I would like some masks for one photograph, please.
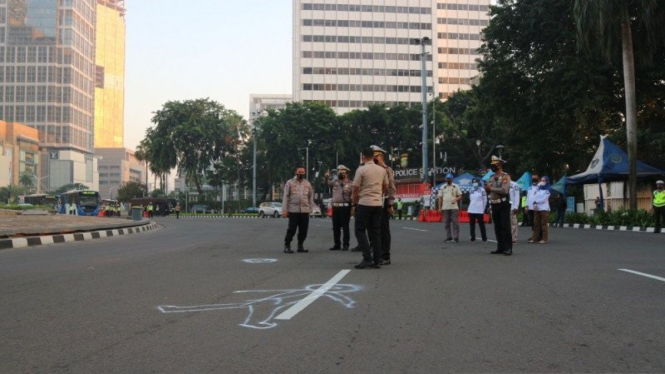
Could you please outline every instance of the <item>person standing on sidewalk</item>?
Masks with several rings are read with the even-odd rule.
[[[533,208],[534,206],[534,224],[532,232],[532,237],[529,243],[536,243],[545,244],[548,240],[548,231],[549,223],[550,205],[549,201],[550,195],[550,182],[549,177],[543,176],[538,184],[538,190],[534,195]],[[542,236],[539,241],[539,231]]]
[[[454,177],[450,172],[446,176],[446,184],[438,191],[438,205],[442,211],[443,220],[446,232],[446,240],[443,242],[459,242],[459,206],[458,202],[462,199],[462,193],[460,189],[457,185],[452,183]]]
[[[363,261],[354,267],[358,269],[373,268],[380,268],[381,254],[382,247],[381,242],[381,223],[383,212],[383,195],[388,189],[388,179],[386,170],[374,163],[374,151],[370,148],[364,148],[362,153],[363,166],[356,171],[353,183],[352,208],[352,213],[355,217],[355,235],[363,255]],[[373,253],[370,252],[370,238],[373,244]]]
[[[518,226],[517,215],[521,201],[520,196],[520,189],[519,185],[515,182],[511,180],[510,185],[511,213],[511,224],[512,244],[516,244],[518,237]]]
[[[394,206],[393,208],[396,190],[394,176],[394,171],[385,162],[385,155],[386,151],[375,145],[370,147],[374,152],[374,163],[385,169],[388,180],[388,188],[383,197],[383,211],[381,229],[381,242],[382,248],[380,265],[391,265],[391,243],[390,220],[394,212]]]
[[[296,177],[286,182],[284,189],[282,205],[283,209],[282,217],[289,219],[288,227],[284,241],[284,253],[294,253],[291,249],[290,244],[297,231],[299,236],[297,238],[298,242],[297,252],[305,253],[309,251],[304,248],[304,242],[307,236],[310,212],[314,203],[313,201],[314,191],[312,186],[309,181],[305,179],[305,168],[299,167],[296,171]]]
[[[486,230],[484,220],[484,214],[487,208],[487,193],[480,185],[480,179],[474,177],[472,180],[472,188],[469,194],[469,200],[470,200],[468,209],[470,229],[470,242],[476,242],[475,227],[476,221],[479,227],[482,241],[487,242]]]
[[[325,177],[325,184],[332,189],[332,213],[333,233],[334,245],[328,250],[341,250],[346,251],[349,249],[350,235],[349,225],[351,213],[352,182],[348,177],[350,169],[343,165],[337,166],[338,174],[338,178],[334,181],[329,181],[330,176],[330,172],[326,172]],[[343,231],[343,240],[339,240]]]
[[[660,233],[662,221],[665,221],[665,183],[663,180],[657,180],[656,184],[657,189],[653,193],[653,209],[655,217],[655,224],[654,233]]]
[[[496,156],[492,156],[491,161],[491,170],[495,173],[485,186],[485,190],[489,194],[489,198],[497,243],[497,249],[490,253],[497,254],[512,255],[512,242],[510,212],[511,208],[510,199],[510,185],[511,179],[509,175],[503,171],[504,160]]]
[[[177,203],[174,209],[175,210],[176,218],[176,219],[180,219],[179,218],[181,207],[179,203]]]

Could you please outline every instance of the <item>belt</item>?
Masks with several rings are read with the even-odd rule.
[[[490,199],[490,203],[493,204],[499,204],[499,203],[508,201],[508,200],[505,196],[504,198],[492,200],[493,199]]]
[[[333,203],[332,206],[335,207],[347,207],[351,205],[348,203]]]

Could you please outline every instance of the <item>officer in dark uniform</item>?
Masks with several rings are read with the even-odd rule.
[[[376,145],[370,146],[374,152],[374,162],[385,169],[388,177],[388,189],[384,195],[382,216],[381,225],[381,234],[382,256],[379,265],[391,265],[391,260],[390,253],[391,245],[390,218],[394,212],[394,204],[396,189],[395,185],[394,172],[385,162],[384,158],[386,151]]]
[[[350,169],[343,165],[337,166],[338,174],[338,179],[330,182],[330,173],[326,171],[325,178],[325,184],[332,188],[332,214],[334,241],[334,246],[328,250],[340,250],[345,251],[349,250],[350,233],[349,229],[349,225],[351,214],[352,180],[348,177]],[[343,239],[341,242],[340,237],[343,231]]]
[[[503,165],[505,161],[498,157],[492,155],[491,162],[491,170],[495,173],[485,185],[485,190],[488,192],[497,243],[497,249],[490,253],[497,254],[512,255],[512,244],[511,223],[510,212],[511,214],[510,191],[510,185],[511,179],[509,175],[503,171]]]

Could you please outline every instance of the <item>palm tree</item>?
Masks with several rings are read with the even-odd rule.
[[[19,185],[23,187],[27,190],[29,190],[33,188],[35,183],[34,182],[34,178],[35,178],[34,174],[28,173],[29,172],[25,172],[20,175],[19,181]]]
[[[637,210],[637,114],[635,80],[635,51],[639,52],[638,56],[643,64],[651,63],[653,52],[660,45],[665,45],[665,21],[665,7],[662,0],[575,0],[574,12],[577,22],[578,44],[582,50],[599,52],[608,60],[612,60],[613,56],[618,56],[618,49],[621,49],[626,107],[625,115],[629,164],[630,210]],[[638,37],[634,39],[640,41],[640,48],[634,49],[633,38],[634,32]]]

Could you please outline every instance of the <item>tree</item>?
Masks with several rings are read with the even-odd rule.
[[[0,188],[0,202],[4,203],[11,204],[15,203],[18,196],[25,193],[24,188],[11,185],[4,187]]]
[[[654,52],[665,44],[665,6],[662,1],[654,0],[599,0],[595,1],[581,0],[575,0],[574,12],[577,23],[578,43],[581,49],[596,52],[604,57],[608,61],[616,60],[620,49],[623,68],[625,107],[625,121],[627,145],[627,151],[629,158],[629,172],[630,210],[637,210],[637,105],[635,80],[635,62],[636,52],[645,65],[651,63]]]
[[[131,199],[135,198],[144,197],[147,193],[147,189],[145,185],[135,182],[129,182],[117,189],[117,199],[119,202],[128,203]]]
[[[35,175],[27,172],[22,172],[19,178],[19,185],[29,191],[30,190],[34,187],[35,183]]]
[[[201,195],[202,191],[202,185],[209,169],[216,163],[221,162],[224,158],[235,154],[239,148],[240,139],[247,137],[248,129],[244,120],[234,111],[225,109],[223,105],[208,99],[199,99],[181,102],[173,101],[165,103],[162,109],[157,111],[151,121],[156,125],[147,129],[145,139],[141,142],[143,155],[151,164],[150,170],[161,176],[176,167],[192,181]]]

